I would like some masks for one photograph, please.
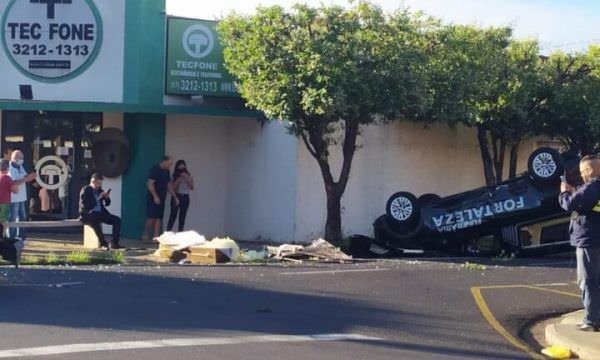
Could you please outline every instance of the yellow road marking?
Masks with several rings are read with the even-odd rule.
[[[544,287],[532,286],[526,286],[527,288],[554,293],[562,295],[580,298],[582,296],[579,294],[568,292],[552,289],[542,288]]]
[[[482,294],[482,290],[487,289],[508,289],[515,288],[530,289],[540,291],[544,291],[572,297],[580,297],[579,294],[536,286],[528,285],[492,285],[488,286],[472,287],[471,292],[480,311],[486,320],[492,327],[497,332],[505,338],[510,343],[515,347],[526,353],[533,359],[538,360],[547,359],[535,351],[525,343],[512,335],[505,327],[503,327],[493,314],[490,309]]]
[[[481,292],[482,287],[472,287],[471,290],[472,294],[479,309],[486,320],[492,327],[510,343],[515,347],[526,353],[534,359],[539,360],[545,360],[546,358],[533,350],[526,344],[509,333],[497,320],[489,308]],[[495,287],[498,288],[508,288],[506,287]]]

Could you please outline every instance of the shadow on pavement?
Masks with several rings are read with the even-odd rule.
[[[506,357],[482,349],[493,349],[499,344],[475,338],[466,339],[460,333],[468,332],[468,325],[452,323],[452,319],[430,313],[417,313],[405,312],[385,306],[376,306],[372,303],[327,295],[317,295],[242,286],[238,284],[184,278],[106,271],[34,269],[19,269],[28,286],[2,286],[0,300],[0,323],[9,324],[52,326],[70,328],[155,332],[163,336],[187,334],[228,332],[302,335],[307,334],[344,333],[368,331],[365,335],[381,333],[396,334],[382,342],[368,343],[372,346],[380,346],[428,353],[480,358],[515,358],[514,354]],[[58,281],[68,283],[84,282],[80,285],[58,287],[36,286]],[[405,333],[408,338],[397,342],[393,339],[399,333]],[[457,344],[471,343],[471,346],[449,345],[453,340]],[[12,345],[4,343],[0,348]]]

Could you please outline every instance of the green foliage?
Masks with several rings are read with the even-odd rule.
[[[327,216],[325,236],[328,240],[341,240],[341,220],[340,199],[346,188],[361,126],[400,118],[417,119],[429,105],[431,96],[427,86],[426,48],[429,43],[428,32],[438,24],[427,18],[404,11],[386,14],[379,7],[366,2],[361,2],[351,7],[295,5],[290,12],[279,6],[258,8],[254,16],[231,14],[219,24],[219,31],[225,48],[224,55],[227,68],[239,80],[238,88],[248,105],[265,113],[268,118],[288,121],[290,132],[302,139],[308,150],[318,163],[324,181],[327,198]],[[338,177],[333,175],[329,164],[331,144],[341,144],[343,163]]]
[[[463,268],[470,271],[484,271],[488,268],[485,265],[476,263],[469,262],[465,262],[463,265]]]
[[[57,265],[61,263],[61,261],[60,257],[56,254],[52,252],[49,253],[45,255],[43,259],[43,264],[46,265]]]
[[[485,115],[494,109],[506,84],[505,72],[506,68],[506,51],[511,39],[511,30],[507,28],[481,28],[469,25],[450,25],[440,27],[435,35],[434,45],[430,50],[429,56],[430,86],[433,96],[433,102],[425,115],[425,119],[431,121],[442,121],[450,124],[463,123],[469,126],[484,124],[488,120]]]
[[[238,89],[249,105],[264,112],[268,118],[290,120],[292,130],[297,134],[314,126],[322,127],[341,120],[369,123],[381,118],[392,119],[400,115],[412,117],[419,113],[427,93],[424,69],[425,58],[423,33],[430,21],[403,11],[386,16],[378,6],[363,2],[349,9],[336,6],[311,7],[306,5],[296,5],[291,12],[279,6],[257,8],[256,16],[233,14],[220,23],[219,29],[225,48],[225,60],[228,70],[239,79]]]
[[[90,264],[91,262],[91,256],[89,252],[87,251],[73,251],[68,254],[67,254],[65,259],[67,263],[75,265]]]
[[[551,84],[551,94],[548,101],[545,105],[543,117],[544,131],[547,135],[561,139],[567,149],[587,154],[599,152],[600,121],[600,48],[593,46],[585,53],[566,54],[558,52],[549,57],[544,65],[544,74],[546,82]]]
[[[27,255],[25,256],[23,256],[21,260],[21,265],[39,265],[41,264],[43,259],[37,256]]]

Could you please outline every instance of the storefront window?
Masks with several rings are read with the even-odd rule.
[[[38,163],[48,164],[40,174],[42,184],[35,182],[29,186],[29,210],[30,218],[34,220],[53,220],[77,217],[78,199],[78,193],[81,186],[87,182],[94,168],[91,150],[93,134],[100,131],[102,127],[102,113],[97,113],[4,111],[2,118],[2,143],[3,149],[21,149],[25,155],[25,166],[28,171],[33,171]]]

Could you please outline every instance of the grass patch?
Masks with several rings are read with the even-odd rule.
[[[126,262],[125,255],[123,251],[118,251],[114,251],[102,252],[98,252],[92,253],[90,261],[91,264],[123,264]]]
[[[22,256],[20,264],[23,265],[39,266],[74,265],[113,265],[126,263],[125,254],[123,251],[89,252],[91,251],[73,251],[65,255],[61,255],[51,252],[45,255],[46,256],[26,255]],[[0,266],[4,264],[0,262]]]
[[[485,265],[476,263],[466,262],[465,263],[463,266],[465,269],[472,271],[483,271],[487,269],[487,268]]]
[[[21,258],[21,265],[40,265],[42,258],[36,256],[26,255]]]
[[[67,263],[75,265],[91,264],[91,260],[92,258],[90,254],[90,252],[84,251],[73,251],[66,255],[65,259]]]
[[[57,265],[61,263],[61,261],[60,257],[56,254],[52,252],[49,252],[43,259],[43,264],[46,265]]]

